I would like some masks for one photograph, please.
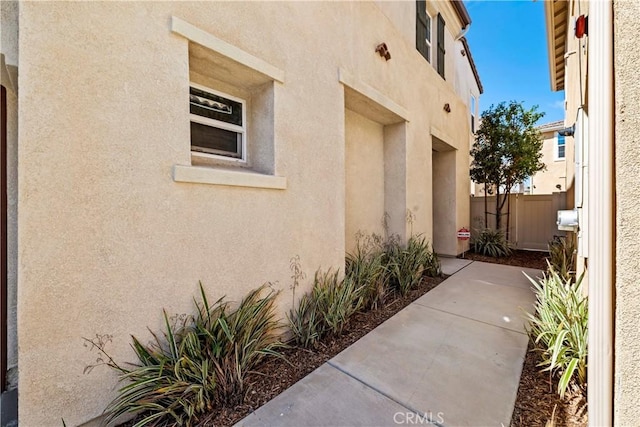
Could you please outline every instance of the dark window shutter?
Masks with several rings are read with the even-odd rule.
[[[426,1],[422,0],[416,0],[416,7],[417,10],[416,15],[416,48],[424,58],[428,61],[430,61],[430,54],[428,46],[426,42],[427,32],[427,24]]]
[[[445,78],[445,37],[444,39],[445,31],[445,22],[440,13],[437,17],[437,70],[438,74]]]

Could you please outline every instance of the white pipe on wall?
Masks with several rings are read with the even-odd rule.
[[[589,123],[588,127],[590,168],[588,191],[588,248],[589,315],[588,398],[588,417],[590,426],[611,426],[613,415],[613,334],[614,238],[615,234],[614,223],[613,134],[613,42],[612,1],[598,0],[589,3],[589,50],[588,63]]]

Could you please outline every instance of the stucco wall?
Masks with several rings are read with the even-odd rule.
[[[453,81],[444,81],[397,28],[371,3],[181,3],[46,3],[24,2],[20,15],[19,194],[20,211],[18,304],[20,351],[20,423],[24,426],[59,426],[62,416],[68,425],[77,425],[99,415],[115,393],[116,375],[105,368],[84,375],[82,370],[98,356],[83,346],[82,337],[112,333],[111,353],[119,361],[132,361],[129,333],[148,339],[147,326],[159,330],[163,306],[170,313],[188,313],[200,279],[213,298],[240,299],[248,290],[270,280],[282,291],[278,306],[282,314],[291,302],[289,259],[298,254],[309,277],[319,267],[342,267],[345,248],[345,94],[337,76],[341,67],[408,111],[407,122],[385,126],[383,136],[400,167],[393,167],[402,185],[384,190],[393,204],[393,221],[402,225],[407,208],[414,213],[413,231],[432,237],[432,210],[431,133],[455,147],[457,194],[466,196],[455,214],[460,227],[468,222],[468,137],[468,109],[453,91]],[[287,178],[287,189],[279,190],[176,182],[171,178],[174,165],[191,165],[188,108],[189,63],[188,40],[169,31],[172,14],[284,71],[284,82],[273,84],[273,174]],[[392,58],[388,63],[373,51],[382,40],[390,46]],[[413,2],[392,3],[405,16],[404,8],[416,9]],[[457,32],[455,23],[447,23],[447,30]],[[443,111],[444,103],[451,104],[451,114]]]
[[[345,110],[345,165],[346,169],[345,184],[346,188],[345,203],[345,230],[346,248],[348,252],[354,249],[357,241],[356,234],[361,233],[368,235],[375,233],[381,235],[384,230],[382,224],[385,207],[384,144],[384,131],[382,125],[366,118],[350,110]]]
[[[0,34],[1,38],[0,51],[4,56],[6,67],[2,82],[7,90],[7,214],[7,241],[8,245],[7,264],[7,306],[8,310],[7,333],[8,349],[7,353],[8,377],[8,389],[15,388],[17,384],[18,345],[17,340],[17,241],[17,198],[18,194],[17,175],[18,108],[17,79],[18,51],[18,2],[4,1],[0,3]]]
[[[433,209],[434,221],[438,221],[438,227],[434,227],[433,234],[433,241],[434,249],[437,253],[442,254],[453,255],[457,254],[457,240],[450,237],[455,236],[457,220],[455,215],[457,199],[449,196],[456,191],[456,184],[455,163],[456,153],[453,149],[448,151],[433,151],[433,174],[434,178],[433,189]]]
[[[637,324],[640,317],[640,240],[638,232],[640,228],[640,206],[638,199],[640,192],[640,150],[637,133],[640,128],[640,107],[637,102],[640,91],[640,82],[637,77],[637,71],[640,67],[640,52],[637,48],[637,38],[630,29],[640,20],[640,3],[615,0],[614,5],[614,69],[615,91],[615,130],[616,230],[615,349],[614,425],[625,426],[637,425],[640,415],[640,329]]]
[[[573,137],[569,142],[569,138],[565,139],[565,159],[558,159],[556,153],[557,145],[556,131],[551,132],[546,132],[542,134],[543,139],[542,154],[542,162],[547,166],[545,170],[537,173],[532,177],[531,184],[530,194],[540,195],[553,193],[567,190],[567,185],[573,180],[568,174],[568,164],[573,162],[569,152],[569,145],[573,145]],[[560,188],[556,187],[560,184]]]

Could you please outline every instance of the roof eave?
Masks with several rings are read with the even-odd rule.
[[[462,37],[461,39],[467,57],[476,81],[480,94],[483,94],[484,91],[477,68],[473,59],[466,37]]]
[[[564,51],[565,48],[564,43],[566,39],[566,34],[561,38],[562,46],[560,46],[555,36],[557,28],[563,24],[556,16],[554,5],[557,3],[566,6],[563,0],[557,1],[551,0],[547,0],[544,3],[545,15],[548,61],[549,65],[550,81],[552,91],[564,90],[564,75],[559,75],[558,68],[562,68],[564,64],[559,64],[559,60],[555,54],[557,48],[561,47]]]
[[[462,29],[464,29],[470,25],[472,21],[470,16],[462,0],[450,0],[450,4],[451,3],[457,15],[460,20],[462,25]]]

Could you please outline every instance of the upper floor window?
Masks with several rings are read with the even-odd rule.
[[[476,112],[476,99],[474,95],[470,95],[470,106],[471,126],[471,132],[475,134],[476,116],[475,118]]]
[[[422,0],[417,0],[416,5],[417,9],[416,20],[416,48],[425,59],[429,62],[431,62],[432,41],[432,21],[426,9],[426,1]]]
[[[565,141],[565,136],[558,134],[556,134],[556,142],[555,159],[558,160],[564,160],[565,158],[565,152],[566,148]]]
[[[441,14],[438,14],[434,21],[427,11],[426,0],[416,0],[416,48],[424,58],[434,66],[441,77],[445,78],[445,21]],[[435,44],[433,40],[433,25],[436,25]],[[436,57],[432,58],[432,52],[434,48],[436,52]]]

